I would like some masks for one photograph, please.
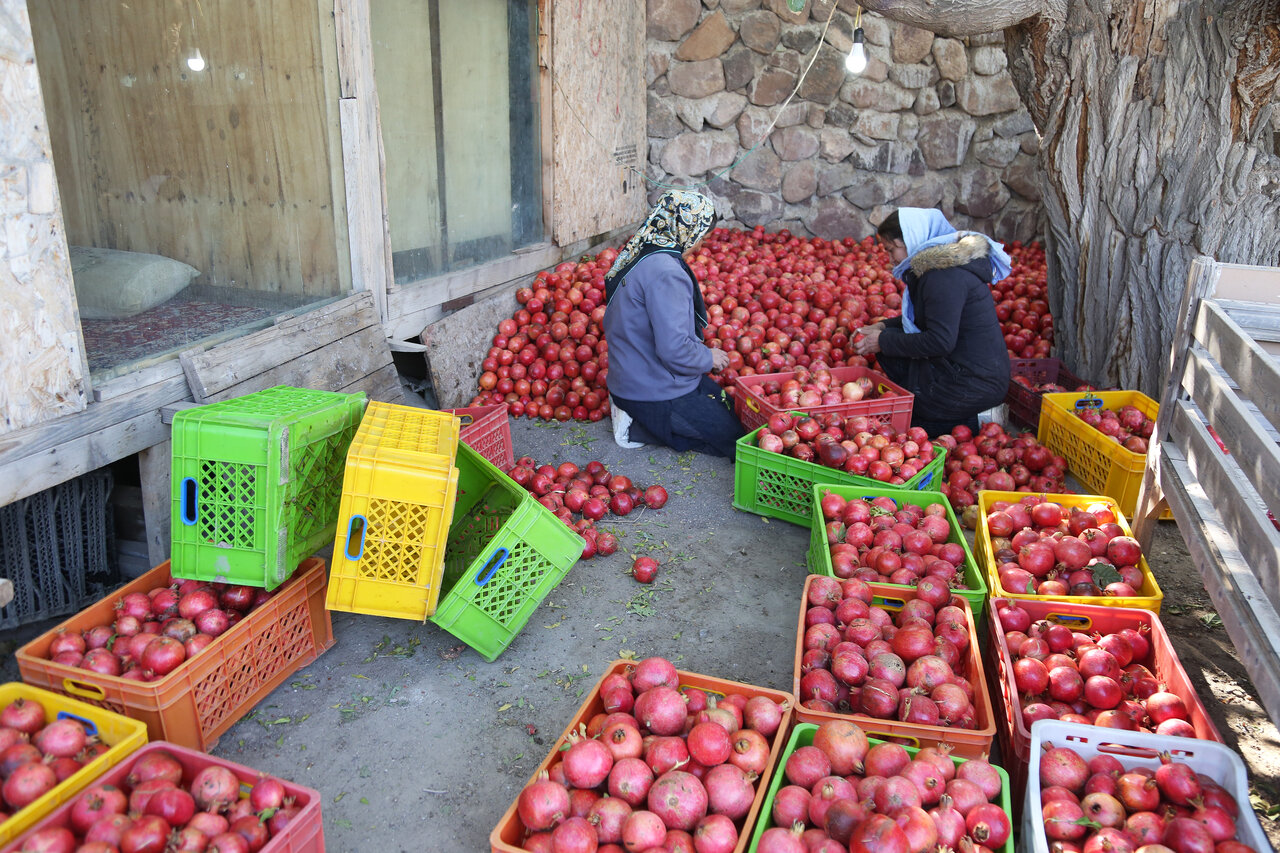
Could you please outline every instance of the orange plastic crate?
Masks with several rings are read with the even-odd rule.
[[[1207,713],[1179,660],[1158,615],[1148,610],[1051,601],[1018,599],[1016,604],[1028,611],[1033,623],[1042,619],[1067,625],[1078,631],[1110,633],[1126,628],[1148,628],[1151,651],[1143,662],[1167,688],[1185,702],[1198,738],[1218,742],[1223,740]],[[1031,746],[1031,733],[1022,716],[1023,703],[1017,693],[1013,677],[1013,658],[1004,637],[997,613],[998,600],[993,597],[987,618],[990,685],[992,695],[999,697],[998,725],[1003,764],[1010,773],[1015,811],[1021,807]]]
[[[1035,601],[1053,601],[1065,603],[1146,609],[1158,613],[1163,599],[1163,594],[1144,556],[1139,561],[1138,565],[1143,574],[1143,583],[1136,597],[1094,596],[1062,596],[1015,593],[1004,589],[1000,583],[991,537],[985,523],[986,515],[997,501],[1016,503],[1029,495],[1025,492],[1006,492],[983,490],[978,493],[979,521],[975,534],[975,558],[987,576],[987,584],[990,596]],[[1084,508],[1099,503],[1109,506],[1116,517],[1117,523],[1129,536],[1133,533],[1116,501],[1103,495],[1043,494],[1038,497],[1060,504],[1067,511],[1074,507]]]
[[[766,795],[770,778],[787,738],[791,723],[791,709],[795,704],[794,695],[784,692],[677,670],[681,688],[697,688],[712,694],[723,695],[737,693],[747,697],[764,696],[778,703],[786,702],[781,722],[772,739],[769,764],[756,783],[756,795],[750,810],[744,819],[735,853],[745,853],[751,837],[751,831]],[[612,663],[579,708],[549,754],[532,774],[527,784],[531,783],[560,760],[560,745],[564,744],[569,734],[578,730],[580,724],[586,724],[595,715],[604,711],[599,689],[604,678],[611,674],[625,674],[635,661],[618,660]],[[526,836],[513,800],[490,835],[491,853],[520,853],[525,849],[521,845]]]
[[[125,593],[144,592],[172,581],[168,561],[18,649],[16,656],[23,681],[145,722],[151,740],[163,740],[199,750],[210,750],[226,730],[298,669],[310,663],[334,644],[330,615],[325,607],[327,572],[325,561],[315,557],[303,561],[290,579],[276,591],[274,595],[198,654],[161,679],[151,682],[140,682],[55,663],[48,658],[52,639],[61,631],[79,631],[113,621],[115,604]]]
[[[996,732],[996,721],[979,646],[980,640],[969,603],[959,596],[953,596],[953,603],[958,601],[965,612],[970,642],[965,654],[965,668],[962,673],[971,683],[974,691],[975,729],[963,729],[879,719],[865,714],[822,711],[796,704],[795,717],[797,722],[821,724],[832,720],[852,720],[870,737],[914,747],[937,746],[945,743],[953,747],[954,755],[965,758],[980,758],[990,755]],[[804,622],[809,590],[816,575],[810,575],[805,582],[802,594],[796,638],[793,675],[793,692],[799,697],[805,627]],[[895,585],[869,584],[875,596],[873,604],[896,611],[916,596],[916,590]]]
[[[292,798],[299,811],[284,830],[262,847],[260,853],[323,853],[325,849],[321,808],[322,797],[318,790],[281,779],[287,797]],[[133,753],[122,763],[117,765],[94,780],[92,784],[110,784],[127,790],[124,782],[136,761],[148,754],[160,750],[168,751],[183,767],[183,781],[186,785],[203,768],[215,765],[230,769],[241,782],[241,798],[245,797],[260,775],[259,771],[224,759],[215,757],[171,743],[153,742]],[[69,825],[74,798],[52,812],[11,845],[3,849],[3,853],[13,853],[21,848],[22,839],[41,828]]]
[[[441,410],[455,414],[461,421],[460,439],[505,473],[514,467],[515,458],[507,405],[497,404]]]
[[[836,414],[842,417],[866,416],[879,422],[890,424],[897,433],[904,433],[910,425],[914,395],[882,374],[860,366],[831,368],[834,387],[865,376],[873,380],[879,394],[890,392],[892,396],[799,409],[774,406],[765,400],[761,388],[768,381],[784,382],[795,377],[795,372],[740,376],[735,381],[735,414],[749,432],[765,424],[771,414],[784,411],[802,411],[810,415]]]

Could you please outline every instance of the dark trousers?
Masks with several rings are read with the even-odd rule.
[[[727,405],[722,389],[709,376],[703,376],[695,390],[675,399],[663,401],[635,401],[613,396],[613,402],[633,419],[628,436],[632,441],[663,445],[681,452],[692,450],[696,452],[733,459],[735,455],[735,442],[746,432]]]

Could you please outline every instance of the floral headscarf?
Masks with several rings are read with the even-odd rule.
[[[616,284],[624,279],[627,272],[642,258],[653,251],[669,251],[681,255],[695,244],[710,231],[716,220],[714,204],[709,198],[694,191],[669,190],[660,197],[642,226],[622,248],[605,278],[606,298],[610,298]]]

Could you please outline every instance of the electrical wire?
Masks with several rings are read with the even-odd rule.
[[[587,136],[619,167],[634,174],[651,186],[664,189],[700,189],[731,171],[767,141],[782,113],[787,108],[802,86],[824,43],[831,23],[837,12],[833,7],[816,44],[813,54],[797,80],[796,86],[776,111],[770,124],[761,135],[758,142],[730,164],[703,181],[693,184],[675,185],[654,179],[631,164],[623,162],[611,153],[617,148],[610,149],[594,134],[575,108],[570,98],[560,85],[557,74],[551,74],[553,84],[562,97],[570,112],[582,127]],[[859,4],[856,14],[855,29],[860,21],[862,8]]]

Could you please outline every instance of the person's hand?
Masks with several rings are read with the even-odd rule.
[[[724,350],[716,348],[711,348],[712,359],[713,363],[712,370],[717,372],[726,368],[729,363],[729,356]]]
[[[854,337],[853,348],[855,354],[865,356],[880,352],[879,338],[883,328],[883,324],[877,324],[859,328],[856,333],[862,337]]]

